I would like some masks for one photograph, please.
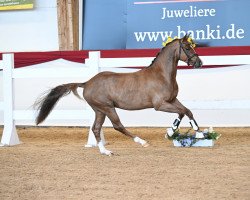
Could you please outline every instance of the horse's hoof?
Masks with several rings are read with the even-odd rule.
[[[169,135],[167,136],[172,137],[174,133],[173,129],[171,128],[167,128],[167,134],[166,135]],[[164,137],[168,138],[166,136]]]
[[[115,155],[114,154],[113,152],[109,151],[110,152],[106,153],[106,155],[111,156]]]
[[[142,145],[142,146],[146,148],[146,147],[150,146],[150,144],[146,142],[146,143]]]
[[[104,155],[111,156],[115,154],[111,151],[107,150],[104,151],[100,153]]]
[[[203,139],[204,137],[204,136],[203,132],[199,132],[197,131],[195,135],[195,138],[198,139]]]

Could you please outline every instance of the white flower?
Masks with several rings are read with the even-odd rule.
[[[209,132],[209,130],[208,129],[204,129],[203,133],[205,133],[205,134]]]
[[[214,132],[213,127],[209,127],[208,131],[209,133],[213,133]]]

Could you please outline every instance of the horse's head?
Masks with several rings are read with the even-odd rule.
[[[195,51],[194,48],[194,44],[190,39],[188,35],[185,35],[183,38],[179,39],[179,60],[186,62],[189,65],[187,66],[191,65],[195,68],[199,68],[202,67],[202,62],[198,55]]]

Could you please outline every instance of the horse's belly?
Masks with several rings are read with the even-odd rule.
[[[126,104],[122,104],[120,103],[119,105],[115,105],[116,108],[119,108],[125,110],[140,110],[148,108],[152,108],[153,107],[152,104],[142,104],[144,105],[140,104],[135,104],[131,105],[133,104],[130,105]]]
[[[114,103],[115,107],[127,110],[138,110],[142,109],[151,108],[153,107],[152,102],[150,99],[146,98],[139,97],[129,98],[124,98],[126,97],[115,100]]]

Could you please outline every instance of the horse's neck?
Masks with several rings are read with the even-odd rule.
[[[154,68],[159,71],[157,72],[160,73],[168,80],[175,80],[177,72],[177,68],[178,60],[176,55],[176,51],[175,51],[171,48],[165,47],[162,51],[158,56],[155,61],[153,65],[153,69]]]

